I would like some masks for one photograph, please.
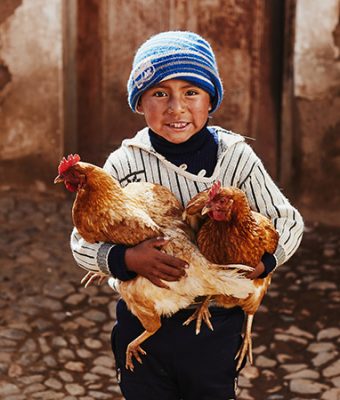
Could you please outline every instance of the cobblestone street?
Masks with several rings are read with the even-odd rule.
[[[116,380],[113,358],[110,347],[110,334],[115,318],[115,293],[107,286],[84,288],[79,284],[84,272],[74,264],[69,247],[69,235],[72,229],[71,216],[72,200],[42,193],[14,195],[0,190],[0,308],[1,312],[0,337],[0,399],[9,400],[61,399],[65,400],[122,399]],[[294,258],[276,272],[271,286],[255,319],[253,336],[254,352],[254,365],[244,368],[239,380],[240,390],[238,400],[301,400],[305,399],[324,400],[340,400],[340,361],[339,356],[340,328],[339,324],[340,228],[330,228],[307,224],[303,243]]]

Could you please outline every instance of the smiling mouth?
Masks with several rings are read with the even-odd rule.
[[[189,123],[187,122],[175,122],[167,124],[170,128],[178,129],[182,129],[189,125]]]

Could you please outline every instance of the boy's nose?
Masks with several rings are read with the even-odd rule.
[[[180,113],[184,111],[185,109],[185,101],[182,100],[184,99],[178,98],[171,98],[173,99],[169,99],[168,106],[168,113],[172,114],[173,113]]]

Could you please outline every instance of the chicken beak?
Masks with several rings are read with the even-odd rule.
[[[58,175],[54,180],[54,184],[60,183],[64,182],[64,179],[60,176],[62,175]]]
[[[206,205],[202,210],[201,213],[202,216],[207,214],[211,211],[211,207]]]

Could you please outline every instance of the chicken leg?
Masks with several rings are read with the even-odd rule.
[[[252,340],[251,335],[252,325],[254,317],[254,314],[247,314],[246,325],[245,332],[242,344],[235,358],[236,359],[238,359],[236,370],[240,370],[241,367],[246,354],[248,355],[248,359],[250,364],[253,364],[252,347]]]
[[[146,355],[146,352],[140,347],[141,343],[142,343],[157,332],[161,326],[161,321],[160,316],[155,313],[155,310],[150,307],[151,313],[141,312],[140,308],[138,313],[135,314],[140,321],[145,330],[136,338],[129,343],[126,350],[126,358],[125,367],[133,372],[134,368],[133,361],[132,361],[134,356],[141,365],[142,363],[141,355]]]
[[[157,329],[151,332],[150,332],[146,330],[140,335],[138,337],[128,344],[126,352],[126,361],[125,365],[126,369],[128,369],[133,372],[134,368],[133,361],[132,363],[132,358],[135,357],[140,364],[142,364],[142,360],[141,359],[140,354],[145,355],[146,355],[146,353],[139,345],[155,333],[159,328],[159,326]]]
[[[189,325],[191,321],[197,319],[196,324],[196,335],[199,334],[201,326],[202,320],[204,321],[211,330],[213,330],[213,327],[210,321],[211,313],[210,315],[209,307],[209,303],[212,296],[207,296],[204,301],[200,304],[194,312],[183,324],[184,326]]]

